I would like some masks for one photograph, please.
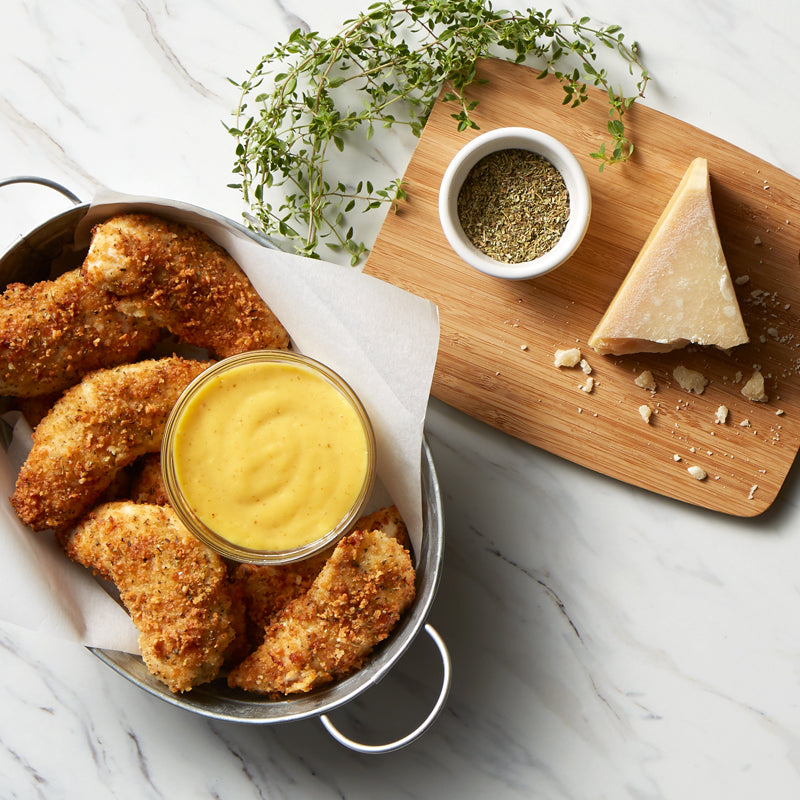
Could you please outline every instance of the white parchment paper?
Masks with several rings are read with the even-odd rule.
[[[379,485],[374,506],[391,498],[407,523],[414,548],[418,550],[422,533],[420,467],[423,427],[440,335],[436,305],[352,268],[284,253],[263,246],[216,214],[179,202],[104,192],[97,195],[76,232],[76,245],[87,247],[92,225],[118,212],[136,210],[157,213],[199,228],[230,252],[287,329],[295,349],[330,366],[353,387],[370,415],[377,441]],[[0,538],[4,552],[0,564],[0,620],[45,634],[97,647],[138,653],[137,633],[123,609],[86,570],[65,557],[49,532],[35,533],[20,523],[7,499],[13,493],[16,474],[30,444],[28,427],[15,411],[3,417],[15,430],[9,451],[0,455]]]

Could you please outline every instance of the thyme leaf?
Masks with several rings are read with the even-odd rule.
[[[603,142],[593,154],[600,167],[627,160],[634,150],[623,123],[624,114],[644,92],[650,78],[635,43],[628,45],[619,25],[597,26],[587,17],[563,23],[553,18],[550,10],[515,12],[493,9],[489,0],[381,0],[347,22],[331,38],[298,29],[266,54],[242,82],[230,80],[240,91],[233,124],[225,128],[236,140],[234,173],[239,179],[230,187],[240,190],[249,211],[244,215],[250,227],[303,255],[319,258],[321,245],[345,252],[354,266],[368,250],[355,232],[349,215],[387,206],[394,210],[407,197],[401,177],[376,188],[370,181],[330,180],[328,167],[358,134],[369,142],[377,128],[403,127],[418,137],[443,86],[445,99],[457,105],[452,115],[457,131],[478,127],[470,115],[478,103],[467,96],[467,90],[476,80],[476,62],[489,55],[520,63],[536,59],[543,75],[553,74],[564,86],[563,104],[575,107],[586,101],[588,84],[608,91],[610,146]],[[608,72],[597,63],[601,48],[611,49],[627,67],[636,87],[630,95],[613,85]]]

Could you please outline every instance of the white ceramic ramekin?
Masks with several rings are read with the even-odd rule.
[[[449,243],[461,259],[479,271],[495,277],[516,280],[533,278],[551,271],[563,263],[573,254],[584,238],[591,216],[591,195],[588,182],[580,164],[568,148],[552,136],[536,130],[522,127],[508,127],[490,131],[476,137],[459,151],[446,169],[439,190],[439,214],[442,228]],[[458,195],[469,172],[482,158],[503,149],[524,149],[538,154],[546,159],[558,170],[565,182],[569,197],[570,214],[566,229],[554,247],[534,260],[518,263],[505,263],[492,258],[473,244],[465,233],[459,220],[457,208]]]

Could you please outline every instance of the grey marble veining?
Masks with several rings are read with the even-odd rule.
[[[705,512],[618,483],[494,432],[433,400],[427,428],[446,507],[446,551],[442,582],[430,618],[450,647],[454,671],[451,695],[442,716],[422,739],[398,753],[374,757],[353,754],[333,741],[317,720],[265,727],[209,722],[143,694],[83,649],[0,625],[0,798],[10,798],[338,798],[547,798],[552,800],[795,797],[800,793],[800,580],[800,519],[797,470],[793,470],[774,507],[759,519],[739,520]],[[224,129],[238,98],[228,78],[241,79],[263,54],[298,25],[330,33],[364,6],[356,2],[176,0],[9,0],[0,11],[0,176],[25,173],[54,178],[88,200],[99,187],[184,200],[237,219],[243,211],[238,193],[230,189],[234,142]],[[646,103],[743,147],[799,176],[796,38],[799,8],[780,0],[719,2],[587,0],[553,5],[557,13],[619,23],[640,46],[654,78]],[[349,735],[378,741],[402,733],[424,717],[438,690],[441,666],[424,635],[382,684],[331,716]],[[0,188],[0,245],[11,242],[70,203],[42,187]],[[402,173],[414,143],[396,135],[381,140],[367,157],[388,174]]]

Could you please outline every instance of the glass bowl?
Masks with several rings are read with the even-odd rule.
[[[354,391],[337,373],[314,359],[290,351],[260,350],[232,356],[209,367],[189,384],[174,406],[166,424],[161,451],[162,472],[169,501],[187,528],[200,540],[227,559],[257,564],[279,564],[305,559],[334,545],[360,516],[373,490],[376,473],[376,442],[369,416]],[[333,388],[334,395],[351,427],[363,436],[363,453],[361,439],[354,440],[359,461],[364,454],[364,469],[342,490],[335,504],[342,512],[318,527],[307,529],[302,540],[283,546],[269,545],[263,549],[243,540],[239,533],[245,526],[232,528],[232,520],[225,520],[236,499],[248,503],[248,511],[265,497],[278,499],[287,493],[288,480],[298,480],[286,523],[275,524],[274,538],[282,538],[291,520],[305,515],[313,496],[320,497],[320,516],[331,516],[328,507],[335,492],[328,493],[316,481],[316,469],[324,470],[332,445],[327,439],[299,445],[296,438],[304,427],[312,427],[313,420],[289,414],[289,405],[299,394],[286,403],[270,400],[266,411],[251,403],[270,396],[268,386],[247,384],[245,371],[255,366],[253,376],[270,375],[275,367],[290,367],[289,374],[311,377],[311,390]],[[215,403],[218,414],[224,401],[232,403],[222,417],[224,423],[218,432],[193,433],[184,426],[195,423]],[[209,445],[205,459],[190,473],[185,453],[194,443]],[[268,530],[273,523],[270,513],[259,510],[247,524],[248,531],[259,527]],[[272,435],[271,424],[280,418],[292,419],[285,440]],[[244,446],[234,447],[231,431],[237,426],[244,426]],[[200,490],[198,474],[204,471],[214,476],[211,486]],[[219,496],[213,515],[206,504],[212,492]],[[290,381],[290,392],[302,391],[296,381]],[[343,425],[331,422],[323,435]],[[255,453],[256,458],[240,464],[240,455],[248,458]]]

